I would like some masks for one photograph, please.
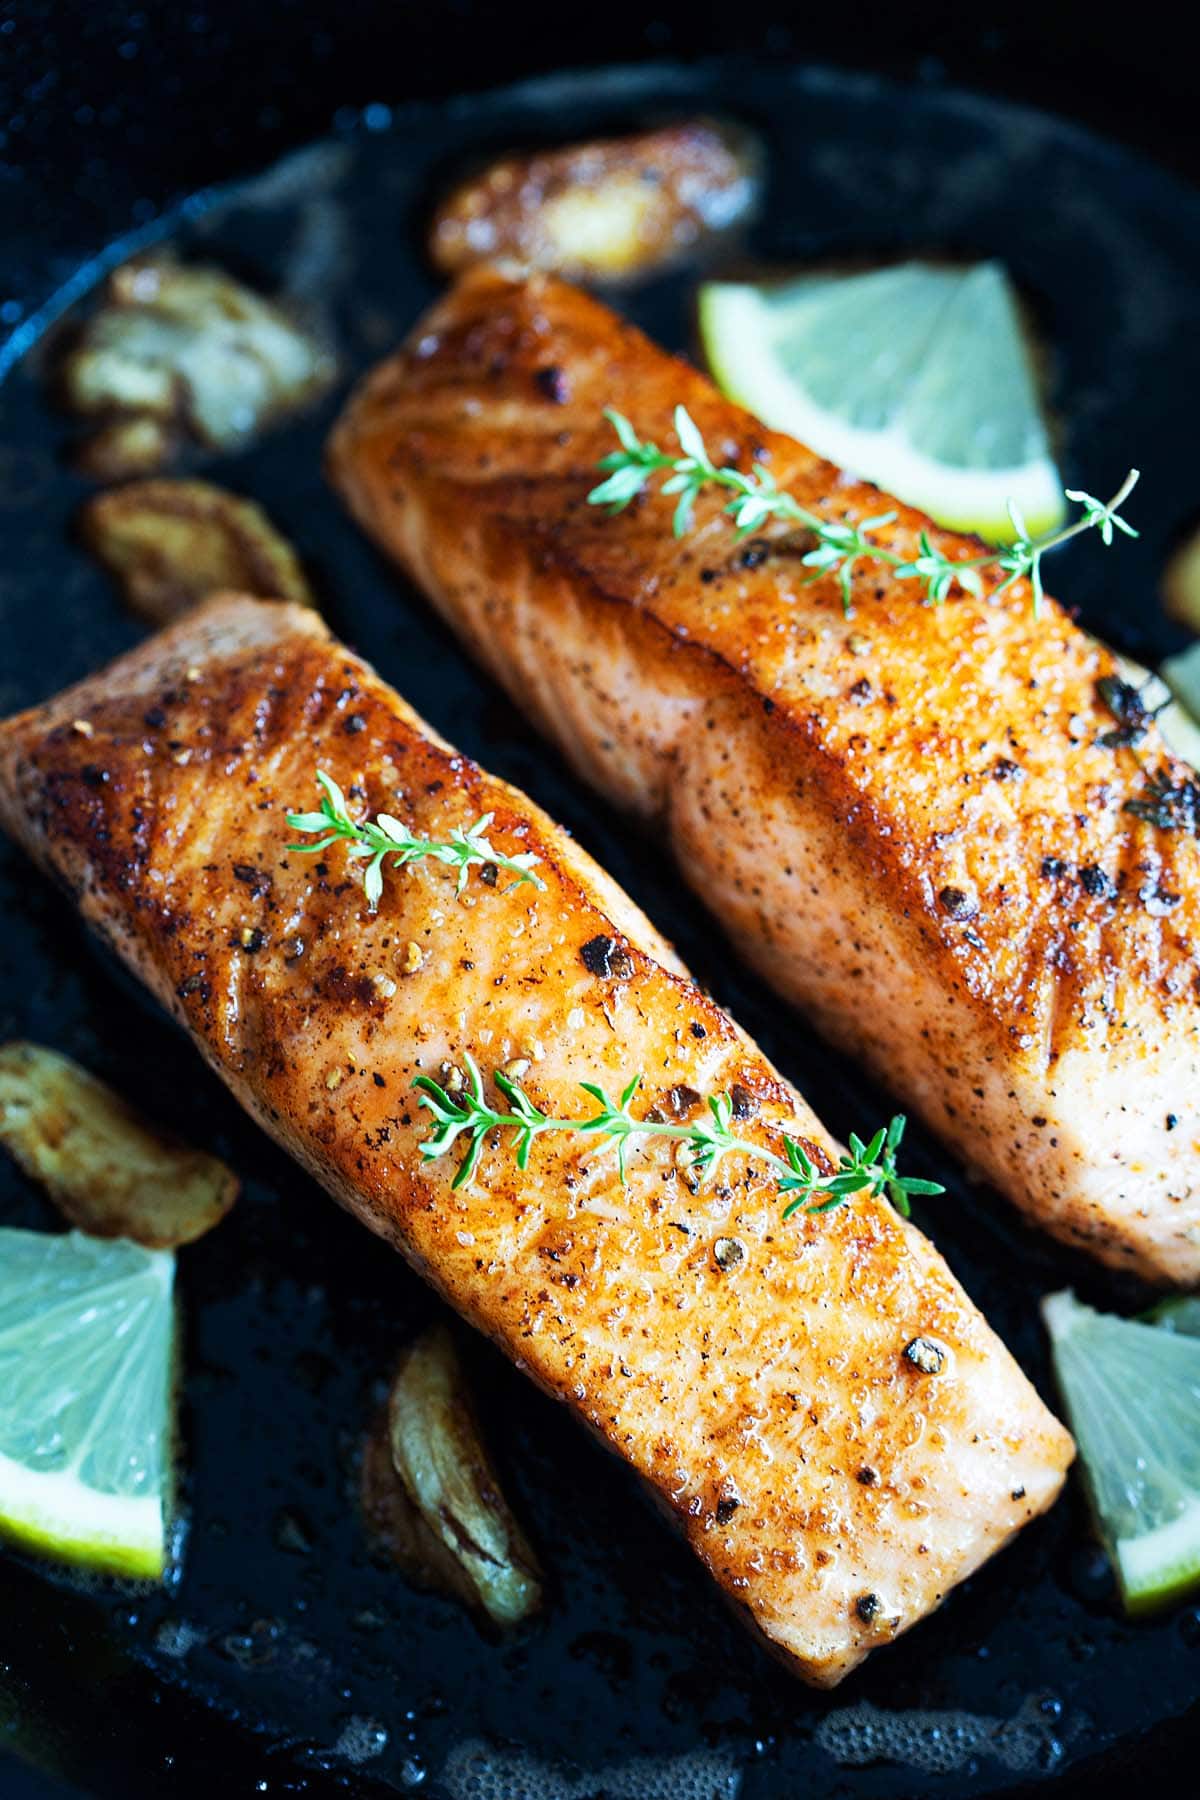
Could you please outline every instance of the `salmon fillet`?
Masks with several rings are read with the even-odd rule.
[[[779,1192],[748,1157],[732,1157],[696,1192],[661,1139],[631,1146],[623,1185],[612,1153],[575,1134],[540,1138],[524,1174],[507,1143],[489,1142],[473,1180],[454,1189],[455,1157],[421,1158],[431,1127],[412,1082],[474,1056],[485,1073],[522,1058],[530,1096],[560,1117],[590,1112],[580,1080],[615,1090],[641,1070],[644,1104],[679,1118],[719,1092],[735,1092],[744,1135],[778,1147],[781,1122],[828,1168],[833,1146],[817,1120],[741,1031],[687,979],[662,939],[628,898],[530,801],[450,749],[307,609],[225,596],[57,698],[0,726],[0,817],[185,1029],[241,1102],[336,1198],[393,1245],[467,1318],[639,1473],[724,1591],[805,1680],[827,1686],[916,1620],[1057,1495],[1073,1446],[929,1243],[882,1201],[861,1194],[834,1212],[782,1222]],[[365,814],[385,809],[439,840],[487,812],[499,854],[535,853],[542,886],[510,886],[475,867],[459,900],[454,869],[426,861],[388,872],[376,914],[340,844],[314,858],[289,852],[284,810],[313,805],[319,765]],[[938,1346],[939,1358],[907,1353],[918,1337]]]
[[[1104,741],[1118,727],[1097,686],[1115,660],[1051,602],[1035,619],[1028,584],[924,606],[919,585],[862,561],[847,619],[835,576],[815,580],[800,558],[812,541],[778,526],[740,545],[716,497],[702,496],[691,533],[671,536],[672,499],[650,494],[613,519],[586,504],[600,457],[615,447],[603,407],[627,414],[642,438],[671,445],[673,407],[688,408],[716,461],[748,467],[755,456],[810,512],[856,523],[896,506],[897,520],[874,537],[908,557],[923,526],[951,556],[979,551],[762,425],[595,300],[551,277],[520,279],[494,267],[465,277],[354,395],[330,441],[331,476],[366,529],[392,553],[587,780],[655,826],[743,954],[842,1048],[865,1063],[1035,1221],[1111,1264],[1179,1285],[1200,1282],[1200,854],[1193,831],[1198,792],[1184,788],[1183,829],[1164,829],[1124,809],[1148,793],[1144,769],[1188,782],[1151,725],[1133,751]]]

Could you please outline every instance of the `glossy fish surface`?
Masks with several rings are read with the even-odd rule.
[[[456,1308],[637,1472],[744,1617],[805,1680],[827,1686],[936,1606],[947,1591],[1056,1498],[1073,1446],[929,1243],[884,1200],[860,1192],[833,1211],[784,1219],[777,1185],[753,1155],[731,1154],[702,1182],[663,1138],[631,1143],[623,1181],[613,1151],[580,1132],[539,1136],[522,1171],[509,1132],[490,1134],[472,1178],[456,1188],[457,1152],[426,1158],[431,1122],[413,1085],[424,1074],[452,1088],[473,1057],[495,1101],[494,1071],[506,1071],[549,1116],[575,1118],[594,1110],[581,1081],[615,1094],[640,1072],[639,1117],[694,1119],[711,1095],[730,1094],[742,1139],[778,1151],[784,1129],[826,1170],[837,1152],[820,1123],[738,1027],[692,984],[663,940],[623,892],[529,800],[453,751],[307,608],[223,596],[70,690],[0,726],[0,818],[186,1031],[249,1112],[348,1208],[404,1254]],[[495,862],[471,864],[460,893],[457,869],[430,858],[386,870],[376,910],[343,843],[301,855],[284,815],[315,805],[317,768],[337,781],[357,818],[386,813],[439,844],[488,816],[488,841],[497,858],[533,857],[534,880],[514,880]]]
[[[1026,581],[923,604],[921,585],[864,556],[855,566],[847,616],[836,576],[812,579],[811,536],[777,523],[739,543],[718,494],[700,496],[691,530],[672,535],[673,497],[648,492],[614,518],[587,502],[614,439],[605,408],[625,414],[642,439],[673,446],[673,409],[686,406],[716,463],[763,467],[808,510],[841,523],[874,520],[873,540],[905,558],[917,555],[923,528],[954,559],[981,551],[759,423],[597,301],[558,280],[495,267],[468,274],[356,392],[330,441],[330,474],[360,521],[422,586],[468,644],[592,784],[652,825],[747,959],[1043,1228],[1115,1266],[1186,1287],[1200,1282],[1200,862],[1195,776],[1168,753],[1151,719],[1122,720],[1115,659],[1050,600],[1036,613]]]

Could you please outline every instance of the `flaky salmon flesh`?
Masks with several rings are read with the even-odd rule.
[[[856,565],[849,618],[834,575],[812,581],[811,539],[778,524],[739,544],[718,494],[701,496],[693,531],[672,537],[673,498],[649,493],[615,518],[586,503],[601,458],[616,445],[604,408],[625,414],[642,439],[673,445],[673,409],[686,406],[715,460],[748,470],[756,459],[809,511],[838,522],[898,515],[871,536],[909,558],[924,527],[952,558],[980,551],[761,424],[602,305],[560,281],[489,268],[465,277],[354,395],[330,442],[331,475],[361,522],[431,596],[458,632],[593,785],[652,824],[745,957],[1041,1226],[1113,1265],[1180,1286],[1200,1283],[1200,850],[1189,822],[1196,806],[1158,806],[1147,781],[1189,782],[1151,724],[1123,736],[1097,684],[1116,673],[1113,657],[1051,602],[1036,616],[1027,582],[923,606],[921,585],[864,559]]]
[[[47,704],[0,725],[0,818],[187,1031],[240,1101],[337,1199],[402,1252],[458,1310],[640,1474],[725,1593],[805,1680],[827,1686],[937,1605],[947,1591],[1056,1498],[1073,1446],[929,1243],[884,1201],[862,1193],[832,1212],[784,1220],[770,1174],[741,1155],[700,1186],[662,1138],[631,1143],[624,1183],[612,1152],[575,1133],[541,1137],[523,1174],[507,1138],[492,1136],[471,1182],[454,1189],[457,1156],[422,1159],[432,1125],[412,1085],[422,1073],[451,1084],[469,1054],[486,1074],[509,1069],[546,1113],[574,1118],[593,1110],[580,1081],[617,1091],[641,1071],[639,1105],[673,1118],[697,1117],[709,1095],[734,1094],[742,1136],[778,1150],[784,1125],[828,1169],[834,1148],[818,1121],[742,1032],[687,979],[669,948],[625,894],[524,796],[455,753],[306,608],[222,597]],[[286,811],[314,807],[318,767],[339,783],[357,817],[384,811],[437,841],[491,813],[490,846],[499,855],[535,854],[540,888],[476,865],[458,897],[456,869],[427,861],[388,871],[376,913],[342,844],[313,857],[290,851]]]

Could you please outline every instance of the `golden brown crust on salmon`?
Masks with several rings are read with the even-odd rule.
[[[695,529],[679,542],[670,533],[671,499],[648,495],[615,519],[586,504],[599,458],[614,445],[605,406],[627,413],[642,437],[669,444],[674,406],[686,405],[718,461],[766,460],[777,483],[822,516],[859,521],[895,504],[757,421],[601,305],[559,281],[490,269],[469,274],[416,328],[408,348],[375,370],[352,400],[331,441],[331,473],[358,517],[425,587],[483,660],[562,746],[581,774],[664,830],[741,950],[845,1048],[862,1058],[1045,1228],[1116,1265],[1187,1285],[1200,1281],[1200,850],[1191,829],[1164,829],[1125,809],[1146,797],[1146,780],[1096,685],[1116,671],[1113,658],[1051,602],[1035,618],[1027,585],[922,606],[919,586],[862,561],[846,619],[835,579],[810,580],[803,540],[775,529],[739,545],[716,498],[701,499]],[[924,527],[951,556],[979,549],[899,505],[876,539],[908,556]],[[1187,781],[1151,726],[1136,749],[1144,767]],[[553,398],[538,376],[556,370]]]
[[[861,1195],[835,1212],[782,1223],[778,1192],[744,1157],[723,1164],[720,1180],[694,1192],[660,1140],[632,1153],[624,1186],[610,1156],[577,1136],[543,1137],[522,1175],[509,1148],[489,1145],[473,1183],[453,1190],[454,1159],[421,1160],[430,1122],[414,1103],[413,1079],[473,1055],[487,1071],[521,1057],[528,1091],[549,1110],[577,1112],[581,1078],[614,1088],[640,1068],[646,1106],[743,1088],[746,1135],[768,1145],[786,1122],[826,1167],[833,1148],[821,1125],[736,1026],[686,978],[640,912],[532,802],[453,752],[307,609],[230,597],[209,603],[91,679],[0,727],[0,816],[179,1021],[246,1107],[349,1208],[396,1247],[543,1388],[563,1401],[644,1478],[726,1594],[805,1679],[827,1686],[919,1617],[1058,1493],[1071,1444],[927,1241],[883,1202]],[[490,811],[497,850],[534,852],[544,887],[493,885],[476,869],[457,900],[454,870],[427,862],[389,873],[376,915],[340,846],[315,859],[289,852],[285,810],[313,805],[315,767],[326,769],[365,814],[387,809],[434,837]],[[918,1336],[934,1339],[945,1359],[933,1374],[905,1351]],[[733,1236],[744,1254],[717,1257],[717,1240]],[[605,960],[582,952],[600,936],[611,941]]]

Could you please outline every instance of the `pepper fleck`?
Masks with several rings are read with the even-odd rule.
[[[551,365],[536,370],[534,376],[535,383],[541,393],[556,406],[566,404],[570,397],[570,386],[564,371],[556,365]]]
[[[945,1351],[937,1344],[927,1337],[919,1336],[910,1341],[905,1347],[903,1353],[910,1364],[922,1373],[932,1375],[940,1373],[945,1363]]]
[[[978,910],[978,903],[974,898],[959,888],[952,886],[946,886],[941,889],[938,896],[939,901],[944,910],[956,919],[967,919],[973,917]]]
[[[1085,865],[1080,868],[1079,873],[1080,882],[1088,895],[1095,898],[1114,899],[1117,892],[1116,885],[1106,873],[1096,865]]]
[[[580,956],[586,968],[594,975],[601,978],[627,978],[634,973],[634,964],[629,952],[610,936],[601,934],[591,939],[581,947]]]
[[[714,1247],[714,1257],[719,1267],[726,1271],[737,1266],[745,1257],[745,1248],[736,1238],[722,1237],[716,1240]]]
[[[855,1602],[855,1611],[860,1621],[866,1624],[872,1623],[881,1611],[881,1602],[878,1595],[872,1592],[860,1595]]]

